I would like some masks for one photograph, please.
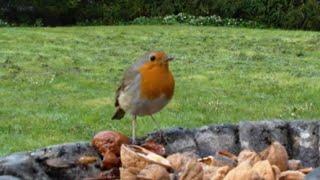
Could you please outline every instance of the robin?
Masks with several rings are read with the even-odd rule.
[[[137,116],[144,116],[149,115],[154,120],[152,114],[159,112],[172,98],[174,91],[175,82],[172,74],[169,68],[169,62],[173,60],[174,58],[165,54],[164,52],[160,51],[156,51],[152,52],[148,52],[143,56],[135,63],[125,71],[121,84],[116,92],[116,98],[115,103],[116,111],[112,118],[119,120],[124,117],[126,112],[132,114],[132,139],[135,144],[135,136],[136,120]]]

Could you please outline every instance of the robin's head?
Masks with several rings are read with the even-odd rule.
[[[150,52],[146,54],[145,59],[146,57],[146,62],[149,64],[168,64],[168,62],[173,60],[175,58],[171,56],[169,56],[162,51],[153,51],[155,52]]]

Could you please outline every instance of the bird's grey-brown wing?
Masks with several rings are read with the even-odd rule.
[[[116,107],[120,106],[119,101],[118,99],[121,92],[124,91],[125,91],[126,87],[130,86],[130,85],[134,80],[136,76],[137,76],[139,72],[131,67],[125,72],[125,73],[122,79],[121,83],[116,92],[115,107]]]
[[[131,85],[134,81],[134,80],[139,74],[139,67],[146,61],[145,59],[147,58],[140,58],[143,59],[139,61],[134,64],[125,71],[127,72],[125,72],[120,85],[116,91],[116,95],[115,102],[116,112],[112,118],[113,119],[120,119],[124,116],[125,112],[120,106],[119,101],[119,97],[121,92],[125,91],[127,87]]]

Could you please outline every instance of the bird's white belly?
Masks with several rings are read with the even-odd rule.
[[[137,115],[141,116],[154,114],[155,113],[159,111],[166,105],[167,105],[170,100],[165,97],[165,95],[163,95],[158,98],[152,100],[142,99],[138,100],[134,107],[131,111],[131,112],[133,115]]]
[[[167,105],[170,100],[165,97],[165,95],[163,95],[158,98],[151,100],[140,98],[140,95],[137,94],[137,96],[133,96],[126,93],[121,93],[119,97],[119,102],[121,107],[127,112],[131,113],[132,115],[136,115],[140,116],[149,115],[153,114],[159,111],[166,105]]]

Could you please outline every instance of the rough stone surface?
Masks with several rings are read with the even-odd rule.
[[[290,134],[292,145],[292,156],[296,159],[302,160],[301,161],[302,165],[315,167],[320,164],[319,163],[319,132],[318,123],[314,121],[294,121],[296,122],[291,122],[289,125]]]
[[[17,177],[4,175],[2,176],[0,176],[0,180],[22,180],[22,179]]]
[[[31,153],[20,153],[11,155],[0,159],[0,175],[12,176],[12,178],[19,178],[28,180],[37,179],[41,180],[52,179],[82,179],[88,177],[95,177],[101,172],[100,167],[101,162],[98,153],[91,147],[89,143],[79,142],[53,146],[41,149]],[[92,164],[86,165],[82,165],[77,162],[79,158],[84,155],[89,156],[94,156],[98,157],[98,161]]]
[[[242,150],[243,149],[250,149],[259,152],[263,150],[271,144],[271,142],[276,141],[280,142],[281,144],[285,146],[290,156],[291,153],[290,150],[291,149],[290,144],[290,142],[288,138],[288,126],[287,122],[279,120],[273,120],[275,121],[271,121],[249,122],[240,122],[239,125],[239,137]]]
[[[175,128],[171,129],[165,130],[162,132],[157,132],[149,134],[146,140],[150,140],[150,139],[154,140],[159,143],[165,144],[165,146],[167,154],[171,154],[177,152],[193,152],[197,153],[198,149],[196,143],[194,139],[194,134],[192,130],[190,130],[182,128]]]
[[[100,157],[97,152],[89,143],[83,142],[73,143],[55,146],[52,146],[47,148],[41,149],[31,154],[39,163],[43,164],[46,173],[53,179],[82,179],[88,177],[95,177],[101,172],[100,167],[101,162],[99,157],[96,163],[87,165],[89,166],[84,166],[78,163],[78,159],[82,156],[91,156]],[[55,161],[49,163],[48,159]]]
[[[239,152],[240,148],[238,136],[238,131],[237,126],[233,125],[218,125],[216,126],[205,126],[195,130],[195,138],[198,148],[200,156],[202,156],[215,155],[217,151],[224,150],[228,150],[228,151],[236,154]]]
[[[16,153],[0,159],[0,175],[6,175],[15,177],[27,180],[38,179],[49,179],[48,177],[40,166],[35,161],[29,153]]]

